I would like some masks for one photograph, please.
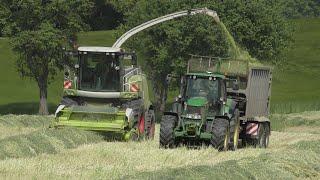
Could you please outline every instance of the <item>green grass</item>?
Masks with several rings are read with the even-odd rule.
[[[16,57],[11,50],[9,40],[4,38],[0,38],[0,106],[0,114],[36,114],[38,111],[38,105],[39,95],[38,88],[36,84],[32,79],[26,78],[22,79],[19,75],[15,68],[15,61]],[[99,31],[95,32],[80,33],[79,40],[80,45],[85,46],[111,46],[115,40],[114,31]],[[60,102],[61,98],[63,79],[61,74],[56,77],[54,82],[49,85],[48,96],[48,100],[49,110],[52,114],[55,110],[57,105]]]
[[[68,128],[58,129],[49,128],[49,125],[53,119],[53,116],[37,116],[23,115],[19,116],[9,115],[4,116],[0,116],[0,127],[1,131],[0,146],[0,159],[29,157],[36,156],[40,154],[51,154],[60,152],[66,149],[74,148],[84,144],[99,142],[104,140],[104,136],[100,135],[96,133],[75,129]]]
[[[320,112],[318,111],[308,111],[300,113],[284,114],[272,114],[270,118],[271,120],[271,124],[272,130],[281,131],[285,130],[291,127],[320,127]]]
[[[320,110],[320,85],[319,81],[320,71],[320,61],[319,57],[320,51],[320,19],[302,19],[295,21],[297,30],[294,34],[295,43],[292,49],[287,53],[286,57],[287,63],[280,67],[275,67],[273,76],[272,93],[272,112],[286,113],[295,112],[300,112],[308,110]]]

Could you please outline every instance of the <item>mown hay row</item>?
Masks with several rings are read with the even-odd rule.
[[[0,116],[0,126],[7,127],[23,127],[34,128],[45,127],[49,127],[50,123],[53,119],[55,117],[51,116],[45,116],[27,115],[18,115],[20,116],[14,115],[3,115],[5,116]]]
[[[76,129],[65,128],[63,129],[41,129],[37,131],[30,133],[26,135],[21,135],[13,136],[6,138],[0,140],[0,159],[15,158],[30,157],[45,153],[46,154],[52,154],[60,152],[65,149],[74,148],[80,145],[89,143],[93,143],[101,141],[105,138],[93,132],[84,131]]]

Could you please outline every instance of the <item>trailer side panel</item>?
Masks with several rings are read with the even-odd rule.
[[[251,68],[250,71],[248,80],[247,93],[246,115],[247,119],[251,119],[255,117],[259,117],[262,116],[266,117],[269,115],[269,111],[271,87],[271,80],[272,76],[270,68]]]

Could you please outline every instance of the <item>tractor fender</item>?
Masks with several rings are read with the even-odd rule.
[[[167,111],[169,112],[165,112],[162,114],[167,115],[177,116],[175,117],[179,118],[177,113],[175,112]]]
[[[168,112],[164,112],[163,115],[168,115],[175,116],[177,121],[176,120],[176,124],[177,124],[179,120],[179,116],[176,112],[166,111]]]

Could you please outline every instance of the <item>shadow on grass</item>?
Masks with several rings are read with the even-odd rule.
[[[27,114],[29,115],[38,114],[39,107],[39,103],[37,102],[22,102],[20,103],[12,103],[8,104],[0,105],[0,113],[1,115],[10,114]],[[51,103],[48,104],[49,113],[52,114],[54,113],[58,105]]]
[[[152,172],[146,172],[140,173],[135,177],[133,178],[138,179],[193,179],[233,179],[233,178],[240,179],[255,179],[255,176],[250,173],[250,171],[245,168],[240,166],[236,161],[232,160],[224,162],[216,164],[218,165],[212,166],[207,166],[203,165],[197,166],[190,166],[178,168],[170,168],[158,171]]]

